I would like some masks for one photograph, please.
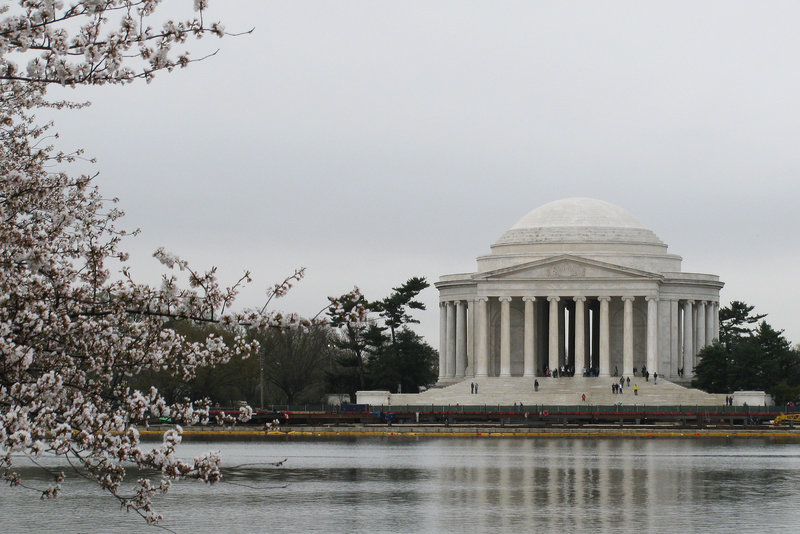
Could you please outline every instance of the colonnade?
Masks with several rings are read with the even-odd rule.
[[[645,357],[643,362],[651,373],[659,371],[659,298],[652,296],[549,296],[515,296],[479,297],[471,299],[446,300],[440,301],[439,381],[457,380],[467,376],[482,377],[494,376],[512,377],[512,336],[511,319],[512,301],[519,307],[520,299],[524,308],[522,350],[522,376],[533,377],[540,375],[543,368],[558,369],[567,361],[574,365],[574,374],[583,374],[590,366],[600,376],[611,376],[611,337],[609,309],[612,300],[622,301],[622,375],[633,375],[634,361],[634,302],[645,301]],[[719,302],[670,298],[670,307],[663,310],[675,310],[677,316],[665,322],[675,331],[663,333],[667,340],[673,338],[681,352],[670,359],[666,375],[673,375],[681,367],[690,377],[697,352],[719,335]],[[491,305],[499,310],[499,357],[490,349]],[[536,317],[540,313],[546,313],[547,317]],[[499,365],[489,365],[498,360]]]
[[[697,363],[697,353],[714,340],[719,338],[719,303],[715,301],[691,300],[681,300],[680,332],[681,336],[681,368],[685,376],[692,376],[692,371]]]

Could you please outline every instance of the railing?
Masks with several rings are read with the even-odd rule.
[[[596,405],[589,404],[571,405],[548,405],[544,404],[528,405],[504,405],[498,404],[486,405],[452,405],[432,404],[430,405],[370,405],[371,411],[400,412],[438,412],[461,413],[536,413],[546,411],[550,413],[566,413],[587,412],[610,413],[643,413],[730,414],[753,413],[800,413],[800,407],[770,406],[733,406],[701,405],[675,405],[671,406],[659,405]]]

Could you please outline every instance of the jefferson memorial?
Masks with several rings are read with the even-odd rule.
[[[669,380],[688,380],[697,361],[697,352],[718,337],[719,291],[724,286],[717,275],[681,272],[682,257],[669,253],[667,245],[626,210],[607,202],[585,198],[572,198],[548,203],[524,215],[491,246],[491,253],[477,257],[477,272],[443,275],[435,285],[440,295],[440,335],[439,386],[475,379],[485,384],[493,377],[541,377],[549,370],[564,370],[576,376],[634,376],[634,368],[641,376],[643,369]]]

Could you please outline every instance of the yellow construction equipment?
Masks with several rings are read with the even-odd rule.
[[[773,422],[773,425],[792,425],[796,424],[800,425],[800,413],[792,413],[788,414],[782,413],[776,417]]]

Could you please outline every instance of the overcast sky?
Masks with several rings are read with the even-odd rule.
[[[308,277],[275,307],[311,316],[326,304],[326,295],[340,294],[358,284],[370,299],[381,298],[412,275],[434,282],[443,274],[475,271],[475,258],[527,212],[549,201],[576,196],[604,199],[628,210],[684,258],[683,271],[718,274],[726,284],[720,299],[752,303],[795,343],[800,342],[800,327],[796,318],[800,180],[800,2],[505,2],[427,1],[295,2],[259,0],[214,1],[212,14],[234,32],[256,27],[250,36],[200,41],[193,56],[219,48],[218,55],[147,84],[71,91],[70,97],[94,101],[90,109],[59,112],[55,117],[65,148],[82,146],[98,160],[99,182],[106,195],[120,197],[127,227],[143,231],[128,243],[135,273],[156,283],[161,267],[149,255],[162,245],[200,267],[216,265],[231,282],[248,268],[256,278],[239,303],[257,306],[268,286],[303,265]],[[421,295],[428,307],[416,329],[438,348],[438,293],[432,287]],[[190,8],[191,0],[172,0]]]

